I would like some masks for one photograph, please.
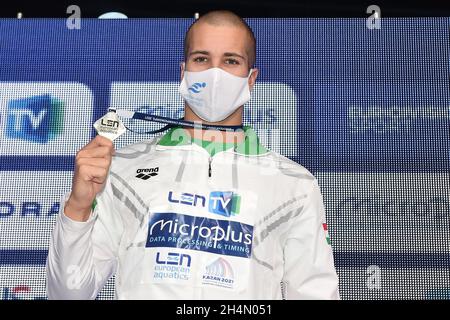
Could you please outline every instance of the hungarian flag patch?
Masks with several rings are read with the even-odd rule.
[[[328,227],[326,223],[323,223],[322,225],[325,232],[326,240],[329,245],[331,245],[331,243],[328,231]]]

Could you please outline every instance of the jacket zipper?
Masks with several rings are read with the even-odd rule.
[[[209,163],[208,176],[211,177],[212,175],[212,169],[211,167],[212,157],[209,157],[209,161],[208,159]]]

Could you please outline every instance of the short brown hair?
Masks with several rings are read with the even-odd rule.
[[[184,57],[185,61],[189,52],[189,46],[192,29],[195,24],[204,22],[213,25],[230,25],[245,29],[248,36],[248,42],[246,48],[247,54],[249,58],[249,67],[252,67],[254,65],[256,58],[256,39],[252,30],[246,22],[240,17],[234,13],[230,11],[226,10],[217,10],[209,12],[202,16],[191,25],[185,35],[184,42]]]

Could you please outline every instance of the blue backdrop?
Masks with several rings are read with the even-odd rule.
[[[251,101],[246,105],[245,122],[256,128],[266,146],[302,164],[317,176],[324,198],[330,235],[340,280],[341,296],[346,299],[433,298],[450,298],[449,117],[449,20],[445,18],[400,18],[382,20],[381,29],[367,29],[366,19],[247,19],[257,38],[257,66],[261,71]],[[146,106],[147,111],[176,118],[182,115],[182,101],[177,91],[184,33],[193,21],[189,19],[82,20],[80,29],[68,29],[64,19],[0,19],[0,299],[45,298],[45,260],[50,235],[58,209],[59,198],[69,191],[75,153],[95,135],[92,125],[111,106],[134,109]],[[116,148],[149,137],[128,133],[116,141]],[[101,299],[112,297],[113,285],[110,281],[100,295]]]

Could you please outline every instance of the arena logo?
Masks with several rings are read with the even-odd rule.
[[[395,216],[398,215],[432,216],[436,219],[441,219],[448,218],[450,210],[450,200],[444,197],[432,197],[420,200],[408,199],[397,199],[378,196],[360,197],[355,196],[342,199],[336,208],[337,214],[350,216],[355,215],[366,215],[368,216],[383,215]]]
[[[154,167],[156,168],[151,168],[137,169],[136,173],[138,174],[134,177],[144,180],[147,180],[152,177],[157,176],[159,171],[159,167]]]
[[[13,204],[15,203],[4,201],[0,201],[0,219],[10,218],[10,217],[19,215],[21,217],[52,217],[58,214],[60,207],[60,202],[53,202],[48,204],[44,204],[39,202],[33,201],[25,201],[18,204]]]

